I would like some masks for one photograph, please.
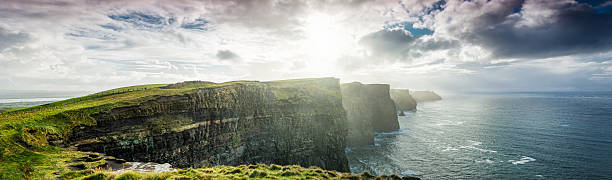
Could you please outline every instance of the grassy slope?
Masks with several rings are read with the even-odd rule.
[[[189,93],[201,88],[209,88],[226,86],[236,84],[261,84],[253,81],[236,81],[224,83],[192,82],[175,84],[171,85],[161,84],[134,86],[115,89],[85,96],[34,107],[0,113],[0,179],[55,179],[59,176],[67,179],[78,178],[108,179],[132,177],[158,179],[167,179],[173,177],[188,177],[197,178],[208,177],[225,179],[226,178],[244,178],[248,177],[269,178],[273,177],[292,178],[306,177],[333,178],[329,173],[336,173],[331,171],[325,171],[315,168],[303,168],[296,166],[280,166],[280,170],[275,166],[268,167],[264,165],[255,169],[243,169],[247,166],[232,167],[228,166],[222,166],[210,168],[182,170],[177,172],[159,173],[138,173],[132,172],[121,174],[116,174],[93,170],[97,165],[104,164],[104,160],[91,162],[84,165],[89,169],[81,171],[72,171],[67,167],[74,164],[70,160],[88,156],[85,152],[71,151],[49,145],[49,140],[65,138],[72,128],[79,125],[94,124],[95,120],[90,115],[97,112],[102,112],[118,107],[135,105],[162,96],[169,96]],[[291,82],[308,81],[313,79],[302,79],[267,82],[269,84],[282,87],[284,83]],[[349,174],[344,174],[344,178],[356,178]],[[229,173],[227,172],[240,171],[240,173]],[[367,173],[362,177],[368,177]]]
[[[95,120],[91,118],[91,114],[110,110],[115,107],[132,106],[162,96],[169,96],[189,93],[201,88],[210,88],[242,83],[242,84],[255,83],[248,81],[236,81],[224,83],[215,83],[203,82],[174,84],[171,88],[164,88],[168,84],[159,84],[134,86],[115,89],[80,97],[34,107],[0,113],[0,179],[11,178],[26,178],[31,177],[38,178],[47,177],[50,171],[43,171],[55,163],[62,163],[61,158],[65,154],[71,154],[75,156],[65,158],[69,159],[79,156],[79,152],[71,153],[63,149],[50,146],[48,140],[65,138],[73,127],[86,124],[94,124]]]

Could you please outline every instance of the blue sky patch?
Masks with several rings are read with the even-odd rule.
[[[419,37],[425,35],[429,35],[433,34],[433,31],[429,29],[425,28],[413,28],[413,23],[409,22],[400,22],[402,23],[389,24],[384,26],[384,29],[392,29],[401,28],[405,30],[410,32],[412,36],[417,37]]]
[[[126,14],[120,14],[108,15],[109,18],[113,20],[126,23],[131,24],[134,28],[142,30],[159,30],[177,21],[172,17],[168,19],[160,15],[148,14],[141,12],[131,12]]]
[[[185,20],[181,26],[181,28],[187,29],[198,30],[206,31],[209,29],[208,26],[210,23],[210,22],[202,18],[198,18],[190,22],[186,21]]]
[[[123,28],[120,27],[115,25],[110,24],[106,24],[104,25],[98,25],[101,27],[105,29],[109,29],[115,31],[121,31]]]
[[[108,33],[102,32],[98,30],[86,29],[77,29],[67,33],[65,35],[73,37],[82,38],[90,38],[102,40],[116,40],[118,37],[115,35]]]

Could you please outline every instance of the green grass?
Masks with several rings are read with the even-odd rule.
[[[121,173],[114,173],[106,171],[99,171],[85,170],[73,173],[65,177],[76,179],[117,180],[124,179],[154,179],[158,180],[173,179],[400,179],[400,177],[395,175],[389,176],[374,176],[366,172],[359,175],[326,170],[316,167],[308,167],[308,168],[292,165],[288,166],[270,165],[258,164],[256,165],[224,166],[218,166],[206,168],[190,169],[184,169],[176,171],[156,173],[146,173],[129,171]]]
[[[296,79],[266,82],[246,81],[236,81],[221,83],[215,83],[200,81],[196,81],[173,84],[158,84],[124,87],[43,105],[4,112],[0,112],[0,179],[55,179],[59,177],[66,179],[80,178],[85,179],[156,179],[205,178],[221,179],[232,178],[260,178],[279,177],[293,179],[300,179],[304,177],[325,177],[332,178],[331,174],[324,174],[330,172],[315,168],[303,168],[296,166],[283,167],[279,166],[267,166],[259,165],[254,169],[250,166],[221,166],[209,168],[182,170],[176,172],[160,173],[141,173],[131,172],[120,174],[115,174],[94,169],[99,165],[105,163],[97,161],[86,163],[87,170],[75,171],[69,169],[70,160],[88,155],[84,152],[72,151],[52,146],[53,142],[61,143],[74,127],[81,125],[92,125],[97,122],[90,116],[96,113],[105,112],[118,107],[132,106],[164,96],[182,95],[192,93],[198,89],[207,88],[214,88],[239,84],[258,85],[269,85],[279,89],[294,88],[300,84],[311,84],[313,79]],[[273,91],[279,99],[299,97],[301,92],[309,89],[303,89],[299,91]],[[309,85],[304,88],[322,89],[315,85]],[[331,95],[340,98],[340,93],[330,91]]]

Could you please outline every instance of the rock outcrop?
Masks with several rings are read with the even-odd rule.
[[[418,102],[433,101],[440,100],[442,99],[439,95],[432,91],[411,91],[410,93],[414,99]]]
[[[348,124],[347,146],[351,146],[374,145],[374,132],[387,132],[400,129],[395,112],[395,106],[389,95],[389,85],[383,84],[363,84],[357,82],[341,84],[343,106],[347,114]]]
[[[133,106],[124,106],[91,115],[97,122],[93,125],[85,125],[74,128],[69,136],[70,144],[79,150],[97,152],[131,161],[169,163],[178,168],[224,165],[254,164],[258,163],[288,165],[295,164],[303,166],[317,166],[324,169],[348,172],[349,168],[347,159],[344,153],[347,125],[346,113],[342,106],[342,101],[338,78],[322,78],[265,82],[256,82],[234,83],[206,88],[201,88],[189,93],[176,95],[147,97],[151,99]],[[190,83],[181,83],[164,87],[172,89],[190,85]],[[209,82],[192,82],[196,83],[211,83]]]
[[[417,103],[415,99],[410,95],[410,91],[407,89],[391,89],[390,94],[391,98],[395,104],[397,111],[402,111],[415,110],[417,105]]]

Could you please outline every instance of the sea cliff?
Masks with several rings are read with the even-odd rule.
[[[391,98],[395,104],[397,111],[402,111],[415,110],[417,105],[417,103],[415,99],[410,95],[410,91],[407,89],[391,89],[390,93],[391,97]]]
[[[346,110],[348,122],[348,128],[347,145],[351,146],[374,145],[374,132],[388,132],[400,129],[399,128],[399,122],[398,122],[395,110],[395,106],[389,95],[389,85],[383,84],[362,84],[358,82],[351,83],[346,83],[341,85],[343,104],[344,109]]]
[[[96,124],[75,127],[69,136],[70,144],[75,145],[78,150],[98,152],[131,161],[169,163],[178,168],[224,165],[257,164],[257,163],[286,165],[316,166],[326,169],[347,172],[349,168],[344,152],[346,132],[346,119],[342,104],[338,79],[329,78],[325,79],[299,80],[276,82],[259,82],[237,83],[219,87],[198,89],[192,92],[178,95],[156,97],[136,105],[116,108],[93,114]],[[164,89],[174,89],[206,82],[190,82],[160,87]]]

